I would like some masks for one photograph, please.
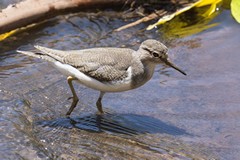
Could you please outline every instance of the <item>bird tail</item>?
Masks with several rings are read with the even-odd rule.
[[[57,61],[53,58],[40,52],[36,52],[26,51],[16,50],[16,52],[21,53],[28,56],[33,57],[39,58],[50,62],[53,62]]]
[[[25,51],[17,50],[18,53],[20,53],[33,57],[39,58],[52,62],[60,61],[61,63],[63,60],[63,58],[65,55],[63,51],[52,49],[40,46],[36,46],[38,45],[34,46],[36,48],[41,52],[37,52]]]

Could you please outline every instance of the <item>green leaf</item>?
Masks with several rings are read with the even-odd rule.
[[[233,16],[238,23],[240,23],[240,0],[232,0],[231,3],[231,11]]]

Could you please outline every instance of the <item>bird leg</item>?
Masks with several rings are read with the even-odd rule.
[[[76,93],[72,83],[73,80],[75,80],[77,79],[71,76],[68,76],[67,79],[69,86],[73,95],[72,99],[73,99],[71,106],[66,114],[68,116],[69,116],[76,106],[79,100]]]
[[[101,100],[102,100],[103,96],[105,93],[105,92],[100,91],[100,94],[98,99],[96,103],[96,105],[98,109],[98,110],[100,113],[101,114],[105,113],[103,112]]]

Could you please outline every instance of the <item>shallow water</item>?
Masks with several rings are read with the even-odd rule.
[[[212,159],[237,159],[240,155],[240,135],[240,111],[239,106],[240,102],[239,45],[239,26],[232,18],[229,11],[224,11],[211,23],[220,22],[218,26],[195,35],[173,40],[165,39],[164,33],[157,31],[145,31],[146,24],[142,24],[136,27],[120,32],[112,32],[112,30],[127,23],[123,20],[106,16],[99,16],[95,14],[83,13],[65,16],[60,16],[14,36],[5,41],[0,43],[0,147],[0,159]],[[107,113],[103,117],[96,114],[95,102],[98,96],[98,92],[76,84],[80,100],[77,107],[70,118],[64,117],[71,102],[68,98],[71,94],[65,78],[48,63],[16,53],[16,49],[28,50],[33,49],[32,45],[37,44],[58,49],[79,49],[103,46],[128,47],[136,49],[142,41],[149,38],[154,38],[165,42],[170,48],[170,57],[175,63],[186,71],[188,75],[184,76],[173,70],[164,66],[158,66],[152,79],[141,88],[126,92],[107,94],[103,100],[104,109]]]

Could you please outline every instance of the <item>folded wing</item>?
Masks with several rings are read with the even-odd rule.
[[[75,51],[71,51],[64,57],[63,62],[64,63],[68,64],[73,66],[83,73],[98,80],[104,81],[109,82],[107,81],[121,80],[127,77],[128,75],[127,70],[130,66],[132,62],[132,54],[134,51],[130,49],[121,48],[93,48],[95,49],[90,49]]]

